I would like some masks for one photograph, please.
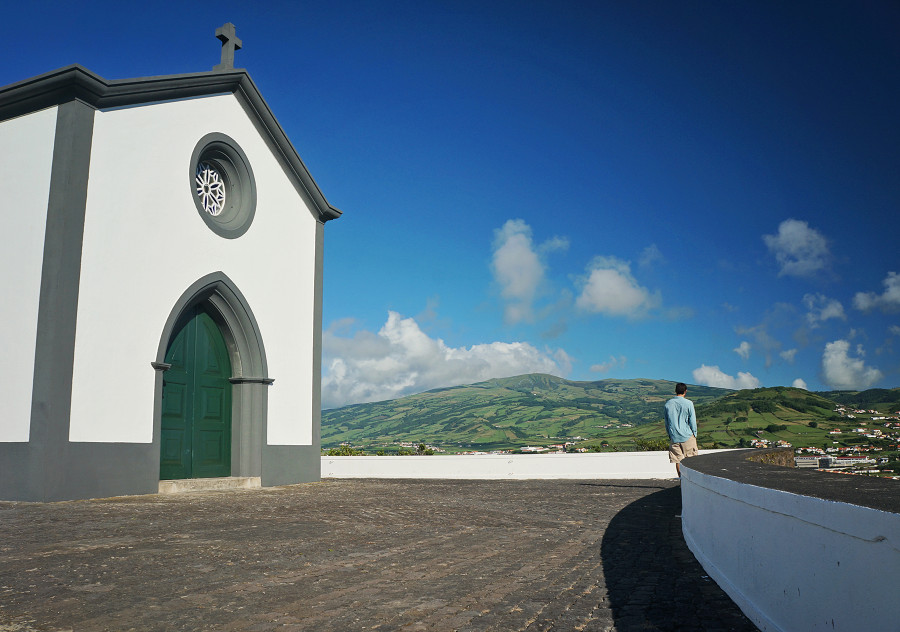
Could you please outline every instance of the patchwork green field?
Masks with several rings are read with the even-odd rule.
[[[389,401],[349,406],[322,412],[322,447],[328,449],[344,444],[372,453],[396,453],[401,444],[424,444],[448,452],[508,450],[570,442],[570,449],[584,448],[603,451],[657,449],[667,441],[663,423],[663,404],[674,393],[674,382],[642,379],[577,382],[542,374],[533,374],[441,389]],[[869,441],[852,430],[866,420],[845,418],[835,412],[836,405],[856,403],[884,414],[895,413],[900,407],[900,389],[876,389],[859,393],[842,391],[815,393],[793,388],[766,388],[740,391],[689,385],[688,397],[695,402],[700,423],[700,444],[705,447],[747,447],[753,439],[783,440],[797,447],[847,445]],[[828,434],[833,429],[843,430],[841,435]]]
[[[644,425],[661,419],[663,403],[673,394],[674,383],[660,380],[605,380],[597,382],[575,382],[548,375],[532,374],[430,391],[395,400],[350,406],[322,412],[322,445],[327,448],[346,443],[369,448],[389,447],[399,442],[424,443],[450,451],[511,449],[577,437],[584,439],[600,437],[605,430]],[[711,401],[732,391],[700,386],[691,388],[691,397],[698,403]]]
[[[851,431],[863,421],[845,418],[834,412],[835,402],[827,396],[792,388],[777,387],[740,391],[729,394],[713,402],[697,406],[699,425],[699,441],[701,446],[709,448],[748,447],[753,439],[765,439],[774,443],[780,440],[790,443],[795,447],[814,447],[825,448],[835,445],[835,436],[828,433],[835,429],[841,430],[839,445],[861,444],[867,439]],[[661,419],[654,423],[631,429],[624,429],[600,438],[608,443],[610,448],[624,450],[643,441],[667,442],[664,426]],[[890,405],[881,404],[887,410]],[[589,446],[597,441],[588,441]]]

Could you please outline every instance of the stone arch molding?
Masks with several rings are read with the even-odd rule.
[[[227,275],[220,271],[206,275],[191,285],[178,299],[170,312],[162,331],[155,360],[151,364],[156,371],[154,399],[154,416],[153,445],[158,451],[161,440],[161,409],[164,373],[169,367],[165,362],[165,355],[170,342],[187,311],[196,306],[203,306],[219,327],[227,346],[232,366],[232,441],[231,470],[233,476],[261,476],[262,452],[267,434],[267,388],[275,381],[269,377],[265,348],[257,322],[245,297]]]

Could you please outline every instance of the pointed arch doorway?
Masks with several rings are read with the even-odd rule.
[[[227,477],[231,475],[231,440],[232,372],[227,346],[218,326],[202,305],[195,305],[183,313],[166,351],[165,363],[170,365],[163,378],[161,426],[160,478],[164,480],[177,479]]]
[[[160,480],[225,476],[256,477],[263,476],[263,456],[266,451],[268,389],[274,381],[268,374],[265,348],[257,321],[246,299],[229,277],[220,271],[202,277],[188,287],[173,306],[163,327],[155,360],[151,364],[156,371],[153,442],[158,451]],[[230,403],[223,399],[223,410],[230,420],[225,425],[229,433],[228,442],[220,444],[228,473],[217,474],[203,473],[206,464],[195,470],[193,456],[189,475],[180,457],[176,463],[175,452],[184,452],[186,448],[177,442],[184,441],[185,433],[171,432],[173,419],[180,404],[178,395],[180,379],[174,361],[181,352],[175,343],[184,330],[193,327],[200,329],[208,344],[215,344],[215,363],[230,386]],[[187,402],[184,386],[180,392]],[[221,359],[223,343],[225,359]],[[223,465],[218,471],[226,472]]]

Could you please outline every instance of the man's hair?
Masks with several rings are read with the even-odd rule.
[[[687,389],[687,387],[685,383],[684,383],[678,382],[675,387],[675,391],[676,395],[682,395],[686,393]]]

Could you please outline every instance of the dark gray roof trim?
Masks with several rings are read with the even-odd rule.
[[[297,189],[314,207],[318,220],[323,222],[340,217],[341,212],[329,204],[245,69],[117,80],[106,80],[78,65],[73,65],[0,88],[0,121],[2,121],[73,100],[79,100],[97,109],[116,107],[226,93],[234,94],[253,121]]]

